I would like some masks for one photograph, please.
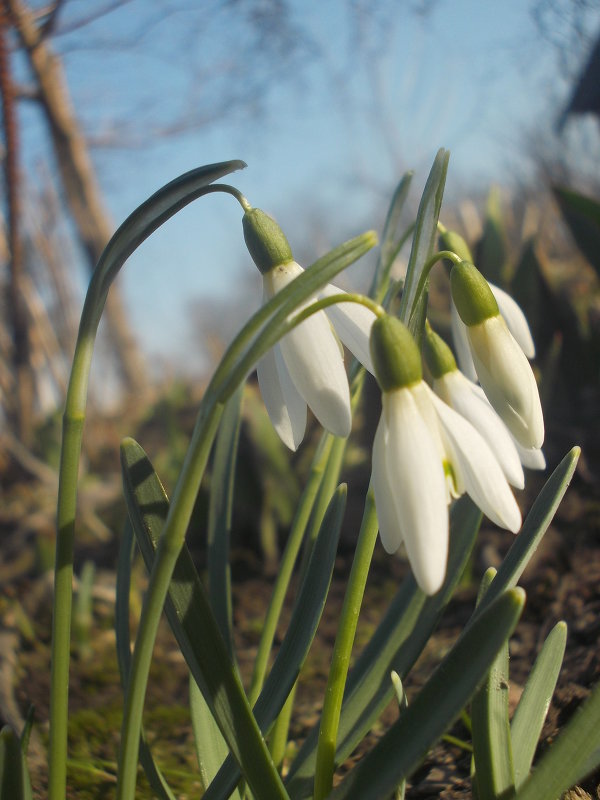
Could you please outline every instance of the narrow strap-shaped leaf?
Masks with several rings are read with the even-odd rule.
[[[562,793],[581,780],[600,764],[600,682],[594,686],[591,694],[575,713],[535,767],[531,775],[517,792],[515,800],[536,800],[561,797]]]
[[[580,452],[580,447],[574,447],[563,459],[547,481],[534,503],[520,531],[503,561],[489,589],[474,613],[474,618],[480,613],[501,593],[507,589],[515,586],[546,531],[567,489],[576,467]]]
[[[517,587],[499,597],[458,641],[423,688],[397,721],[331,794],[331,800],[346,800],[352,798],[363,800],[379,800],[390,795],[401,780],[416,768],[429,749],[441,736],[468,701],[502,645],[515,627],[524,605],[524,592]]]
[[[123,688],[127,685],[131,661],[129,615],[129,604],[131,573],[131,565],[135,547],[135,543],[132,525],[128,518],[125,526],[120,546],[117,566],[116,583],[115,621],[116,646],[118,663],[121,681]],[[140,739],[140,761],[151,788],[160,800],[176,800],[172,792],[154,759],[146,740],[145,734],[142,727]]]
[[[381,239],[380,252],[370,292],[370,296],[379,298],[386,292],[390,269],[397,250],[397,230],[401,215],[404,208],[414,173],[408,170],[403,176],[396,188],[389,207]]]
[[[287,796],[246,698],[244,691],[219,630],[206,595],[185,544],[177,560],[165,605],[165,613],[184,657],[217,722],[230,750],[255,795],[261,797],[286,798]],[[124,489],[129,514],[139,546],[147,568],[151,569],[155,551],[168,511],[168,501],[162,485],[143,450],[133,439],[125,439],[121,448]]]
[[[478,800],[495,800],[514,789],[514,772],[508,708],[508,665],[509,661],[508,640],[502,646],[491,666],[485,680],[473,697],[471,708],[473,750],[476,774]]]
[[[294,605],[289,625],[271,670],[253,710],[261,730],[265,735],[282,708],[298,676],[315,635],[325,603],[331,579],[346,502],[346,487],[342,484],[333,495],[323,521],[309,560],[303,581]],[[204,796],[204,800],[215,800],[228,797],[239,778],[239,773],[230,758]]]
[[[403,679],[422,651],[452,595],[461,576],[473,547],[481,519],[481,513],[466,495],[454,504],[451,513],[450,550],[446,577],[443,587],[435,596],[428,598],[419,590],[411,574],[406,578],[392,602],[373,636],[359,657],[349,675],[341,714],[335,763],[341,763],[361,741],[390,699],[393,691],[389,678],[390,671],[395,670]],[[309,734],[291,765],[288,777],[288,791],[293,798],[307,798],[312,790],[318,729],[316,726]]]
[[[211,606],[223,637],[233,655],[232,630],[232,611],[229,554],[234,482],[241,417],[241,407],[243,392],[243,383],[226,404],[216,441],[211,479],[208,521],[208,550],[207,554],[208,568],[208,590]]]
[[[32,789],[25,756],[22,750],[19,738],[10,726],[5,725],[0,732],[0,798],[8,800],[32,800]]]
[[[426,290],[420,299],[415,296],[423,268],[432,254],[437,235],[437,227],[448,166],[449,152],[441,148],[437,154],[428,177],[419,206],[402,298],[399,315],[400,319],[411,328],[411,333],[420,335],[420,327],[426,309]]]
[[[554,691],[564,656],[567,633],[566,623],[561,621],[552,630],[546,639],[532,669],[513,717],[511,728],[516,789],[520,787],[529,774],[541,732]]]
[[[190,673],[189,689],[190,693],[190,708],[197,758],[199,765],[202,785],[205,792],[228,758],[232,769],[239,777],[239,771],[235,762],[229,755],[229,750],[211,711],[195,681]],[[241,795],[234,782],[229,794],[237,800],[242,800]]]

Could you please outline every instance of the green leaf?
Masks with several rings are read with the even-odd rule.
[[[474,619],[498,596],[507,589],[515,586],[544,535],[567,489],[576,467],[580,452],[580,447],[574,447],[563,459],[551,475],[536,499],[520,531],[499,568],[496,576],[493,580],[489,589],[474,612]]]
[[[499,650],[516,625],[524,604],[524,592],[520,589],[512,589],[500,597],[466,630],[423,688],[397,721],[331,794],[331,800],[346,800],[350,798],[365,800],[380,800],[393,792],[401,779],[411,774],[431,747],[442,735],[469,699]]]
[[[165,613],[187,664],[212,712],[231,751],[254,794],[260,797],[288,798],[246,698],[243,687],[231,659],[188,551],[184,545],[177,560],[165,605]],[[165,492],[144,451],[133,439],[125,439],[121,447],[121,456],[124,488],[128,511],[140,549],[148,570],[151,570],[155,552],[169,506]]]
[[[127,520],[119,551],[116,580],[115,627],[117,656],[122,687],[126,687],[129,675],[131,660],[129,616],[129,605],[131,566],[135,548],[133,529],[129,520]],[[140,751],[139,758],[151,788],[160,800],[176,800],[172,792],[153,757],[142,728],[140,739]]]
[[[553,800],[582,779],[599,765],[600,759],[600,682],[593,689],[591,694],[578,709],[535,767],[533,772],[517,792],[515,800]]]
[[[200,771],[202,786],[205,792],[229,756],[229,765],[239,778],[239,773],[233,760],[229,755],[229,750],[211,711],[195,681],[190,673],[190,707],[196,752]],[[236,782],[234,779],[233,786],[228,787],[228,796],[232,796],[237,800],[242,800],[240,791],[235,787]]]
[[[228,644],[230,651],[233,655],[231,585],[229,561],[229,553],[235,471],[241,419],[241,406],[244,388],[243,383],[226,404],[216,441],[211,478],[207,536],[208,590],[211,606],[223,638]]]
[[[554,691],[562,663],[566,644],[567,624],[561,621],[550,632],[535,662],[512,720],[511,729],[516,788],[520,787],[529,774],[541,732]]]
[[[481,512],[466,495],[454,504],[451,513],[450,548],[446,579],[440,592],[428,599],[419,589],[410,574],[400,588],[371,639],[358,658],[348,678],[339,726],[336,759],[338,764],[345,760],[370,729],[391,698],[393,691],[389,678],[390,672],[394,670],[404,679],[428,641],[461,576],[473,547],[481,519]],[[312,790],[318,729],[317,725],[309,734],[291,765],[288,777],[288,790],[291,796],[298,799],[309,797]]]
[[[441,148],[436,156],[426,183],[419,207],[414,231],[413,240],[399,313],[400,319],[408,325],[416,340],[420,340],[427,302],[427,282],[420,298],[415,296],[423,268],[432,254],[437,236],[437,227],[445,184],[449,158],[449,152]]]
[[[565,187],[553,186],[553,192],[565,220],[578,247],[599,275],[600,273],[600,201],[576,192]]]
[[[21,742],[11,727],[6,724],[0,732],[0,800],[32,800],[32,790],[25,755],[22,750]]]
[[[397,238],[397,230],[402,212],[404,208],[414,173],[410,170],[404,174],[395,191],[387,215],[382,235],[379,256],[369,295],[380,299],[386,291],[390,270],[394,260],[398,253],[398,249],[405,237]]]
[[[509,720],[508,697],[509,688],[508,677],[508,665],[509,661],[508,640],[502,646],[492,664],[484,682],[473,697],[471,711],[473,749],[476,775],[478,800],[494,800],[513,790],[515,784]],[[495,570],[488,570],[482,583],[485,592],[493,577]]]
[[[256,720],[265,735],[282,708],[299,674],[315,635],[323,610],[331,579],[346,502],[346,488],[343,484],[334,493],[322,523],[305,572],[305,576],[294,604],[289,625],[271,670],[253,710]],[[239,779],[239,773],[229,759],[204,796],[204,800],[214,800],[227,797]]]

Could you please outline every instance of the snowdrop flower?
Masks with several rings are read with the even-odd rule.
[[[387,316],[376,319],[371,332],[371,350],[376,376],[382,390],[382,413],[373,445],[372,482],[382,544],[388,553],[396,552],[403,541],[417,582],[424,592],[431,595],[439,590],[445,577],[448,548],[448,505],[451,499],[466,491],[483,511],[497,524],[516,532],[521,524],[520,512],[498,462],[484,440],[471,424],[439,399],[423,381],[419,351],[407,328],[397,319]]]
[[[544,438],[544,422],[537,384],[526,356],[510,331],[499,310],[498,304],[488,284],[478,270],[471,263],[462,261],[451,269],[451,286],[453,302],[460,317],[466,328],[466,336],[477,376],[488,399],[518,443],[526,449],[540,449]]]
[[[527,320],[521,308],[511,296],[501,288],[489,283],[490,288],[498,305],[499,312],[513,337],[519,345],[528,359],[533,359],[535,355],[535,346]],[[473,382],[477,382],[477,375],[469,347],[466,326],[462,321],[453,302],[451,308],[451,329],[461,371]]]
[[[501,288],[489,283],[490,288],[497,302],[500,314],[504,318],[509,330],[527,357],[532,360],[535,356],[535,347],[527,320],[521,308],[511,296]],[[457,353],[458,363],[462,372],[473,382],[477,383],[477,376],[471,355],[466,332],[466,327],[462,321],[453,303],[451,307],[451,327],[453,340]],[[440,238],[443,247],[455,253],[464,261],[469,262],[473,261],[469,248],[463,237],[454,231],[444,229]]]
[[[337,436],[345,437],[349,435],[352,421],[351,416],[349,387],[341,348],[330,321],[332,317],[341,339],[366,366],[372,368],[368,345],[370,328],[375,317],[371,311],[353,302],[332,306],[328,315],[323,311],[313,314],[287,334],[257,364],[258,382],[269,417],[283,442],[292,450],[296,450],[304,437],[308,405],[323,426]],[[249,209],[243,217],[244,235],[249,251],[263,276],[263,302],[267,301],[302,273],[303,269],[294,260],[287,240],[275,221],[259,209]],[[341,293],[331,285],[323,290],[322,295]]]
[[[488,402],[482,390],[459,371],[450,348],[427,324],[423,341],[423,353],[433,380],[433,390],[445,403],[469,421],[486,441],[497,459],[508,482],[517,489],[524,489],[524,475],[516,445],[507,428]]]

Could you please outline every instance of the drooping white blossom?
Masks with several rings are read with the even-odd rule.
[[[295,451],[305,435],[307,404],[323,426],[336,435],[344,437],[349,435],[351,427],[350,395],[343,357],[336,335],[372,371],[372,366],[368,346],[370,328],[375,318],[371,311],[355,303],[339,303],[324,311],[313,314],[288,333],[262,358],[257,367],[260,390],[271,420],[283,442]],[[263,276],[263,301],[268,300],[303,272],[302,266],[292,261],[275,267]],[[324,296],[341,293],[336,287],[329,285],[323,291]],[[331,316],[335,324],[335,333],[331,323]]]
[[[476,375],[489,401],[518,443],[525,449],[540,449],[544,438],[544,424],[538,388],[531,367],[522,347],[514,337],[500,312],[498,303],[493,292],[479,271],[470,263],[462,262],[452,268],[451,281],[453,301],[464,327],[463,332],[467,342]],[[507,313],[513,327],[528,352],[532,352],[533,342],[527,339],[528,327],[521,312],[515,313],[518,307],[515,302]],[[465,361],[464,338],[457,348],[459,363]],[[510,307],[502,300],[505,309]],[[469,366],[465,365],[468,374]]]

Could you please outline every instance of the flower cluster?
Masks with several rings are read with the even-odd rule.
[[[371,480],[383,548],[393,554],[403,543],[418,585],[429,595],[438,591],[444,581],[448,550],[448,508],[453,499],[466,492],[493,523],[516,533],[521,527],[521,514],[510,487],[524,487],[523,465],[543,469],[544,424],[537,384],[528,360],[535,352],[527,322],[517,304],[503,291],[489,285],[471,262],[463,261],[451,268],[453,334],[461,371],[448,345],[426,324],[423,339],[423,356],[432,384],[423,381],[421,352],[408,329],[399,319],[384,313],[380,316],[364,306],[344,301],[311,315],[286,334],[259,362],[257,370],[260,388],[269,415],[283,442],[295,451],[305,432],[308,405],[325,428],[337,436],[348,437],[351,427],[350,395],[339,338],[376,378],[382,391],[382,412],[373,444]],[[268,300],[302,273],[281,230],[271,218],[256,208],[244,215],[244,233],[249,250],[263,277],[263,298]],[[320,298],[341,292],[330,284],[319,293]]]

